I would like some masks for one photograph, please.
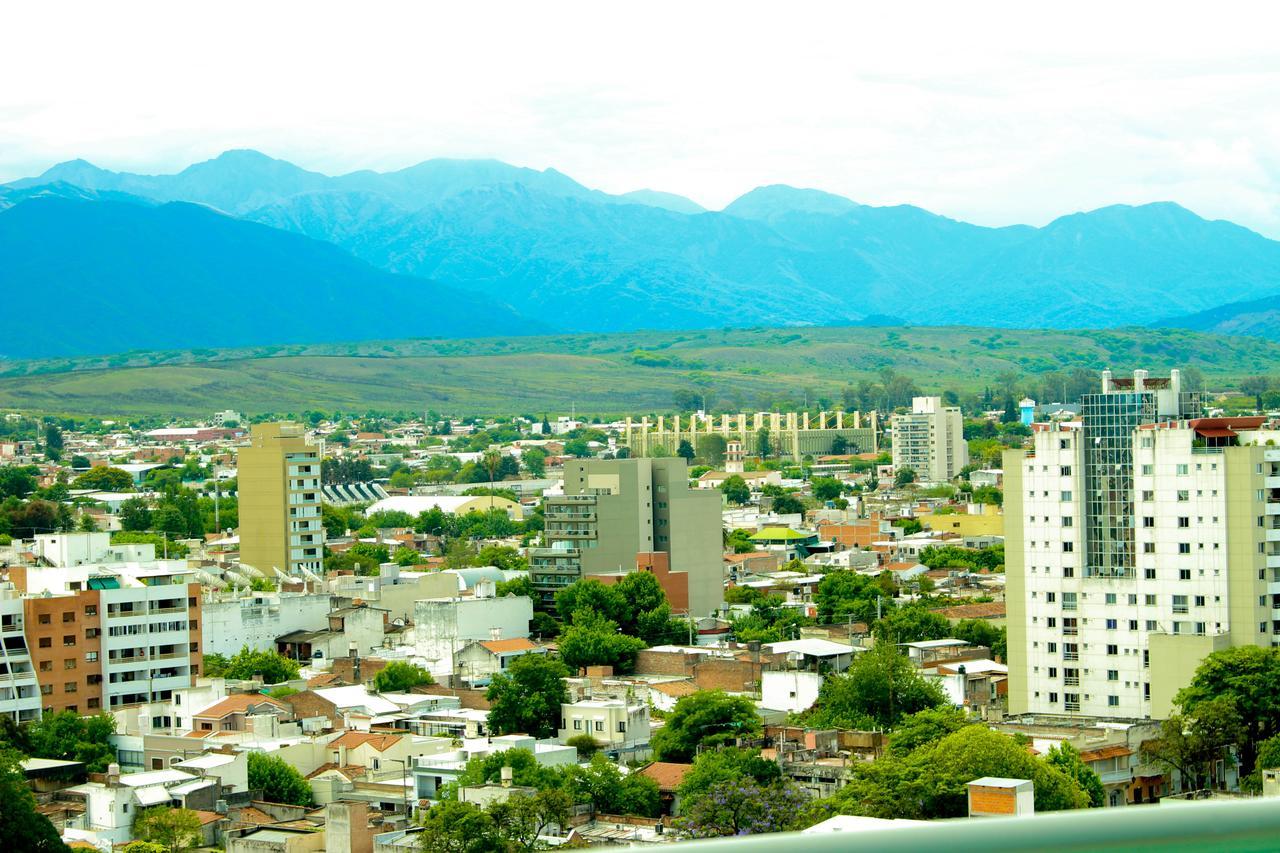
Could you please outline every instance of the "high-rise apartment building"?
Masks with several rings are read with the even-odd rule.
[[[38,685],[38,710],[90,714],[172,697],[173,691],[192,686],[202,663],[200,636],[201,587],[183,560],[155,560],[154,545],[111,545],[107,533],[67,533],[36,536],[32,551],[39,556],[38,564],[6,568],[7,587],[0,592],[0,617],[6,648],[16,653],[1,659],[19,676],[15,683],[17,707],[8,707],[0,700],[0,710],[14,710],[22,720],[32,718],[27,692],[27,661]],[[0,697],[8,684],[0,674]],[[26,662],[19,646],[25,647]]]
[[[25,637],[24,605],[20,594],[11,581],[0,582],[0,714],[20,723],[38,719],[42,709],[40,688]]]
[[[1084,395],[1079,421],[1033,425],[1033,451],[1007,451],[1004,457],[1010,712],[1163,718],[1173,711],[1173,696],[1189,682],[1200,661],[1215,650],[1240,645],[1272,645],[1280,635],[1280,580],[1280,446],[1280,432],[1266,428],[1262,418],[1202,418],[1198,394],[1183,389],[1176,369],[1168,378],[1152,378],[1139,369],[1130,379],[1103,374],[1101,393]]]
[[[250,445],[239,449],[237,463],[240,552],[242,562],[270,575],[272,567],[297,577],[305,570],[318,574],[322,569],[324,535],[321,519],[321,448],[309,440],[302,425],[294,423],[255,424],[251,429]]]
[[[671,571],[688,573],[689,611],[696,616],[708,615],[723,604],[722,502],[719,492],[689,489],[687,462],[679,458],[615,460],[579,460],[565,463],[564,494],[545,498],[545,547],[532,551],[530,574],[543,606],[552,603],[556,592],[584,577],[630,571],[635,567],[639,553],[667,552]]]
[[[968,462],[967,444],[963,435],[963,419],[960,408],[943,406],[941,397],[917,397],[913,399],[912,412],[892,415],[892,463],[895,470],[911,468],[922,482],[945,482],[955,477]]]

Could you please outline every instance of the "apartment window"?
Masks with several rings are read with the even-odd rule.
[[[1129,593],[1127,597],[1127,603],[1132,606],[1136,606],[1138,602],[1138,598],[1136,594]]]
[[[1062,551],[1065,553],[1072,553],[1074,550],[1074,543],[1070,541],[1066,541],[1062,543]]]
[[[1188,597],[1185,595],[1174,595],[1172,598],[1172,608],[1174,613],[1180,613],[1184,614],[1188,612]]]
[[[1153,528],[1155,525],[1155,521],[1154,517],[1148,516],[1144,516],[1142,520],[1142,526],[1145,528]]]
[[[1047,695],[1049,695],[1049,702],[1052,704],[1056,704],[1058,701],[1058,694],[1055,692],[1051,692]]]
[[[1153,568],[1144,568],[1144,579],[1151,580],[1156,579],[1156,570]]]
[[[1194,598],[1194,606],[1201,607],[1206,606],[1206,600],[1205,596],[1201,595],[1196,595]]]
[[[1154,447],[1154,439],[1151,437],[1144,437],[1140,439],[1140,447],[1146,449],[1150,449]]]
[[[87,700],[87,707],[90,709],[96,709],[100,708],[101,703],[99,698],[92,697]]]
[[[62,614],[62,623],[71,623],[75,622],[75,613],[72,611],[67,611]]]
[[[1050,603],[1054,603],[1056,600],[1056,593],[1051,591],[1046,593],[1046,602]]]
[[[1077,609],[1077,594],[1073,592],[1064,592],[1062,596],[1062,609],[1066,611],[1073,611]]]
[[[52,661],[45,660],[39,662],[39,670],[42,672],[47,672],[52,671],[53,667]]]
[[[1141,467],[1141,474],[1145,476],[1149,476],[1153,474],[1153,464],[1143,464]]]
[[[1059,439],[1059,449],[1070,449],[1070,439]]]
[[[1155,631],[1159,628],[1156,620],[1146,620],[1146,631]]]
[[[619,721],[617,724],[617,733],[625,733],[626,729],[626,725],[625,721]]]
[[[1057,678],[1057,667],[1048,667],[1048,676],[1051,678]]]
[[[1056,617],[1047,617],[1047,628],[1056,628]]]
[[[1062,465],[1061,468],[1061,476],[1071,476],[1072,472],[1072,467],[1069,465]]]
[[[51,624],[51,614],[47,613],[38,614],[37,619],[38,624],[46,625]]]
[[[1118,681],[1119,674],[1117,670],[1107,670],[1107,681]]]
[[[72,670],[76,669],[77,665],[77,660],[73,658],[69,658],[64,661],[64,670]]]
[[[1063,502],[1068,502],[1072,501],[1073,497],[1073,492],[1065,490],[1060,493],[1060,500]]]
[[[581,723],[582,723],[581,719],[576,719],[576,717],[573,721],[573,726],[574,730],[581,730],[582,726]]]
[[[1110,619],[1106,619],[1106,628],[1109,630],[1113,630],[1117,629],[1118,625],[1118,620],[1108,618]]]
[[[1065,566],[1063,569],[1063,578],[1070,578],[1074,577],[1074,567],[1070,566]]]
[[[1190,543],[1184,543],[1178,543],[1178,554],[1188,554],[1191,552],[1191,548]]]
[[[1104,600],[1105,604],[1109,605],[1113,605],[1117,603],[1117,597],[1115,593],[1105,593]]]
[[[52,643],[51,638],[47,637],[41,637],[38,641],[38,648],[51,648]]]
[[[1177,490],[1176,495],[1176,500],[1180,502],[1185,502],[1189,501],[1189,490]]]
[[[87,617],[97,615],[98,610],[96,605],[85,605],[84,612]]]
[[[1154,501],[1154,491],[1150,490],[1143,490],[1141,494],[1141,500],[1148,502]]]
[[[1143,553],[1151,554],[1155,553],[1155,543],[1151,542],[1143,542]]]
[[[1128,628],[1130,631],[1134,631],[1138,630],[1139,624],[1138,620],[1132,619],[1128,621]]]
[[[595,720],[595,731],[600,732],[604,731],[604,722],[600,720]]]
[[[51,684],[45,684],[41,686],[41,695],[51,695],[53,691],[53,688]]]
[[[94,651],[89,651],[91,652],[86,652],[85,658],[86,662],[90,662],[90,663],[98,661],[98,652]]]
[[[1063,516],[1061,523],[1063,527],[1073,527],[1073,516]]]
[[[1179,569],[1179,580],[1191,580],[1191,569]]]
[[[1190,524],[1190,517],[1178,517],[1177,522],[1177,526],[1180,528],[1189,528]]]
[[[64,683],[64,693],[76,693],[78,689],[78,684],[73,681]]]
[[[1118,707],[1120,703],[1119,702],[1119,697],[1116,695],[1108,695],[1108,707]]]
[[[1106,644],[1106,654],[1110,656],[1114,656],[1119,654],[1118,645],[1114,644]]]
[[[1185,463],[1178,463],[1175,467],[1175,474],[1179,476],[1188,474],[1188,465]]]
[[[76,639],[75,635],[64,635],[63,640],[64,646],[76,646]]]
[[[1047,642],[1046,646],[1048,653],[1053,654],[1057,652],[1057,644],[1054,642]]]

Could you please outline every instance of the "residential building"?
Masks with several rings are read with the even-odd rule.
[[[528,639],[529,623],[533,613],[533,603],[529,597],[510,595],[496,598],[492,581],[478,584],[476,596],[427,599],[416,602],[414,614],[416,655],[429,662],[429,670],[438,675],[454,674],[458,667],[456,655],[472,641]]]
[[[327,625],[332,599],[328,593],[271,593],[225,594],[204,600],[204,615],[202,635],[204,652],[232,656],[245,646],[257,650],[275,649],[277,637],[298,630],[319,629]]]
[[[963,419],[960,408],[943,406],[941,397],[917,397],[913,399],[912,412],[892,415],[892,463],[895,470],[908,468],[914,471],[921,482],[945,482],[955,477],[968,462],[967,444],[963,435]]]
[[[1272,596],[1280,593],[1280,447],[1273,446],[1280,433],[1264,427],[1262,418],[1201,418],[1198,393],[1183,389],[1176,369],[1168,378],[1152,378],[1140,369],[1130,378],[1114,378],[1104,371],[1100,393],[1084,395],[1080,421],[1034,425],[1034,451],[1009,451],[1004,455],[1010,712],[1164,719],[1174,710],[1173,699],[1208,653],[1232,646],[1276,644],[1280,625]]]
[[[646,698],[584,698],[561,705],[562,718],[559,736],[561,742],[578,735],[588,734],[603,748],[610,751],[631,752],[647,746],[650,740],[650,714]]]
[[[38,719],[41,712],[41,693],[25,634],[24,605],[19,593],[12,583],[4,582],[0,584],[0,714],[19,724]]]
[[[495,674],[501,673],[517,658],[527,654],[546,654],[546,649],[527,638],[472,641],[464,646],[455,656],[458,676],[465,685],[472,686],[480,686],[487,685]]]
[[[45,711],[68,710],[89,714],[172,697],[174,691],[190,687],[201,666],[200,618],[201,610],[200,586],[184,561],[154,559],[154,545],[131,546],[144,560],[121,562],[106,533],[67,533],[38,535],[36,548],[45,555],[41,563],[50,563],[59,555],[75,555],[74,564],[9,567],[8,577],[23,604],[22,620],[27,649],[39,683],[42,707]]]
[[[488,512],[495,509],[503,511],[511,520],[518,521],[523,520],[523,509],[520,504],[507,498],[490,495],[411,495],[386,497],[369,506],[366,512],[370,514],[382,511],[393,511],[404,512],[416,517],[423,512],[438,509],[447,515],[465,515],[471,512]]]
[[[532,551],[530,575],[543,607],[552,605],[556,592],[581,578],[619,572],[636,564],[638,554],[667,552],[671,571],[687,574],[689,612],[705,616],[723,605],[721,496],[716,492],[689,489],[687,463],[681,458],[613,460],[574,460],[565,464],[564,494],[545,498],[545,547]]]
[[[307,571],[318,576],[322,570],[322,552],[325,537],[321,522],[321,448],[309,441],[302,426],[295,423],[268,423],[253,425],[250,445],[239,448],[237,463],[241,561],[269,574],[274,567],[293,576],[303,576]]]

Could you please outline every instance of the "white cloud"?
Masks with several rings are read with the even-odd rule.
[[[1044,3],[770,4],[702,1],[695,3],[247,3],[11,4],[0,23],[7,35],[0,65],[0,181],[37,172],[58,160],[82,156],[108,168],[168,171],[233,147],[253,147],[324,172],[400,167],[433,156],[492,157],[541,168],[553,166],[590,185],[617,192],[645,186],[681,192],[715,208],[755,185],[778,182],[820,187],[871,204],[910,203],[981,223],[1044,222],[1057,215],[1112,203],[1176,200],[1207,216],[1229,218],[1280,238],[1280,54],[1273,46],[1280,11],[1267,4]]]

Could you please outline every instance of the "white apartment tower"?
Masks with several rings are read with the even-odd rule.
[[[892,461],[894,469],[911,468],[923,482],[945,482],[955,477],[968,462],[967,445],[963,436],[963,418],[959,407],[944,407],[940,397],[914,397],[910,413],[892,415]]]
[[[1266,428],[1262,418],[1201,418],[1199,394],[1183,390],[1176,369],[1166,378],[1151,378],[1141,369],[1127,379],[1103,373],[1101,393],[1084,395],[1080,421],[1033,425],[1034,449],[1005,452],[1004,464],[1011,713],[1076,714],[1101,717],[1164,718],[1174,710],[1173,696],[1189,682],[1200,661],[1213,651],[1237,645],[1269,645],[1280,638],[1280,447],[1273,446],[1280,433]]]

